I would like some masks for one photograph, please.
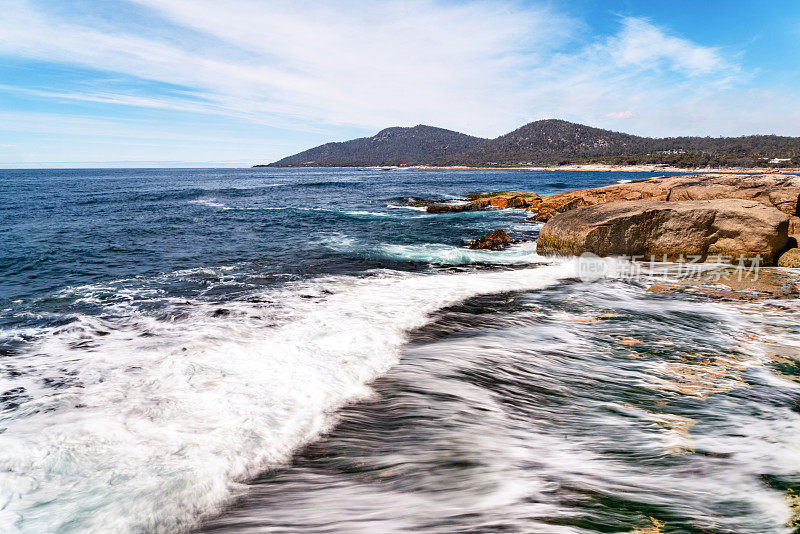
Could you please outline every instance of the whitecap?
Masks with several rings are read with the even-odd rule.
[[[356,210],[352,211],[345,211],[344,213],[349,215],[360,216],[368,216],[387,217],[391,217],[391,215],[386,213],[373,212],[369,211]]]
[[[190,200],[189,203],[194,204],[202,205],[204,206],[226,210],[232,209],[224,204],[213,199],[198,199],[194,200]]]
[[[395,205],[390,204],[386,205],[387,208],[396,209],[406,209],[418,211],[427,212],[427,207],[425,206],[400,205]]]

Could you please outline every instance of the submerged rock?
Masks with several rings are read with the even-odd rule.
[[[750,258],[760,255],[762,265],[774,265],[778,255],[787,243],[789,216],[777,209],[755,201],[731,199],[673,202],[645,200],[606,203],[576,208],[556,215],[547,222],[539,234],[537,249],[538,253],[577,254],[591,252],[600,256],[642,256],[673,261],[697,255],[702,261],[736,262],[742,256]]]
[[[482,249],[497,250],[505,247],[513,243],[514,241],[506,232],[501,229],[495,231],[480,238],[469,245],[469,249]]]
[[[800,289],[800,280],[779,269],[767,267],[757,270],[740,270],[730,267],[705,271],[698,275],[689,275],[675,280],[658,282],[648,288],[648,292],[665,294],[674,293],[687,293],[701,295],[716,300],[759,300],[764,298],[773,299],[796,298]]]

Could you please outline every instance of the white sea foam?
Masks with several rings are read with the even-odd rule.
[[[520,265],[548,263],[553,260],[536,254],[536,241],[528,241],[516,244],[502,250],[473,250],[465,247],[438,243],[408,244],[376,244],[368,243],[340,234],[330,234],[321,241],[330,248],[340,252],[358,254],[367,256],[371,255],[390,260],[422,262],[441,265],[464,265],[475,264]]]
[[[538,231],[543,228],[544,224],[543,222],[525,222],[511,225],[511,229],[515,231],[525,232]]]
[[[397,209],[406,209],[418,211],[427,212],[427,207],[425,206],[398,205],[396,205],[388,204],[386,207],[388,208]]]
[[[408,245],[388,244],[375,247],[375,252],[386,259],[402,261],[417,261],[445,265],[490,264],[505,265],[518,265],[542,263],[547,263],[552,260],[537,255],[535,242],[531,241],[515,245],[503,250],[496,251],[490,250],[474,250],[463,247],[432,243],[416,245]]]
[[[347,210],[343,211],[321,207],[293,206],[254,206],[232,207],[225,204],[214,199],[197,199],[195,200],[190,200],[189,203],[222,210],[259,211],[292,211],[315,212],[343,213],[347,215],[356,216],[383,217],[393,217],[391,213],[386,213],[363,210]],[[390,208],[408,208],[416,210],[425,211],[425,207],[397,206],[390,206]]]
[[[359,210],[355,210],[351,211],[343,212],[349,215],[360,216],[370,216],[387,217],[391,217],[391,215],[386,213],[375,212]]]
[[[264,300],[281,303],[282,317],[274,327],[274,306],[243,302],[226,305],[229,315],[215,318],[207,305],[186,306],[184,319],[160,320],[132,307],[115,319],[84,317],[66,326],[52,329],[26,354],[14,359],[18,376],[4,378],[3,388],[24,387],[28,398],[2,422],[6,429],[0,436],[0,530],[7,532],[77,531],[84,532],[172,531],[190,526],[199,516],[213,512],[234,496],[242,483],[267,468],[284,463],[294,450],[331,426],[336,408],[370,393],[366,384],[396,362],[407,331],[424,324],[430,312],[477,294],[542,288],[574,273],[574,266],[558,264],[520,270],[427,275],[380,271],[366,277],[330,277],[267,293]],[[61,388],[48,387],[43,378],[62,380]]]
[[[189,201],[189,203],[202,205],[208,207],[224,210],[255,211],[294,211],[317,212],[326,212],[337,213],[339,211],[320,207],[292,206],[252,206],[232,207],[212,199],[199,199]]]
[[[227,210],[232,208],[227,207],[226,205],[213,199],[198,199],[194,200],[190,200],[189,203]]]

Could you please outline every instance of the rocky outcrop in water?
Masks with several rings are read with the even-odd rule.
[[[481,193],[467,195],[467,199],[476,202],[483,201],[488,203],[489,207],[496,208],[529,208],[541,201],[541,197],[535,193],[516,191],[511,191],[507,192]]]
[[[575,208],[551,217],[539,234],[537,249],[539,253],[576,254],[591,252],[600,256],[632,256],[651,257],[671,261],[697,256],[702,261],[737,262],[741,256],[751,258],[760,255],[762,264],[773,265],[788,239],[789,216],[775,208],[753,200],[720,199],[716,200],[690,200],[679,202],[644,200],[613,202]]]
[[[506,232],[501,229],[497,230],[484,236],[472,242],[469,246],[470,249],[478,249],[499,250],[513,243],[514,241]]]
[[[473,211],[479,211],[491,208],[491,205],[487,199],[481,199],[468,202],[452,203],[446,202],[429,204],[426,208],[427,213],[447,213]]]
[[[541,200],[540,196],[534,193],[529,193],[513,191],[511,192],[483,193],[471,194],[467,196],[467,202],[459,203],[432,203],[428,205],[426,211],[430,213],[439,213],[473,211],[478,211],[495,208],[517,208],[522,209],[531,207]]]

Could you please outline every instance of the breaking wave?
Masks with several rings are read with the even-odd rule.
[[[328,277],[259,295],[258,302],[230,302],[221,313],[211,304],[172,307],[172,312],[155,318],[136,305],[101,318],[82,315],[66,326],[51,329],[29,350],[4,363],[16,372],[5,372],[1,390],[15,392],[11,413],[4,414],[0,466],[0,523],[5,531],[55,531],[66,526],[73,531],[173,531],[217,511],[241,489],[241,484],[266,469],[284,464],[295,450],[330,427],[340,406],[371,394],[367,384],[394,364],[408,331],[426,323],[431,312],[477,294],[547,287],[572,272],[561,264],[521,270],[427,275],[377,271],[365,277]]]

